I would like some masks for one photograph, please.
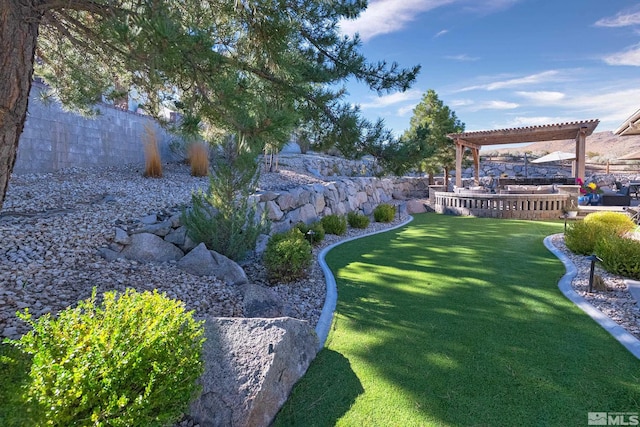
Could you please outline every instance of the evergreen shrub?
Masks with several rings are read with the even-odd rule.
[[[347,221],[350,227],[355,228],[361,229],[365,229],[370,225],[370,220],[367,216],[354,212],[349,212],[347,215]]]
[[[273,235],[268,242],[264,255],[264,264],[267,270],[268,277],[271,282],[291,282],[306,275],[306,269],[310,266],[312,258],[312,250],[311,245],[305,238],[301,231],[297,227],[286,232]]]
[[[631,218],[627,214],[620,212],[595,212],[588,215],[584,218],[584,222],[588,224],[597,223],[602,223],[608,226],[614,234],[621,236],[635,228],[635,224]]]
[[[614,234],[605,237],[597,241],[595,249],[595,253],[602,261],[602,267],[611,273],[634,279],[640,279],[640,241],[622,237]]]
[[[575,223],[568,227],[565,233],[565,243],[570,250],[577,254],[590,255],[594,253],[597,242],[601,239],[612,235],[621,236],[633,229],[635,225],[631,219],[624,213],[612,212],[597,212],[587,215],[583,221]]]
[[[326,233],[337,235],[342,235],[346,234],[347,228],[347,221],[344,216],[333,214],[324,216],[321,220],[321,223]]]
[[[394,220],[395,214],[395,207],[389,204],[384,203],[379,205],[375,208],[373,212],[374,218],[376,222],[390,222]]]
[[[308,225],[302,222],[298,223],[295,227],[304,235],[306,240],[313,245],[316,245],[323,241],[325,237],[325,230],[320,221],[316,221]]]
[[[612,233],[611,230],[607,224],[599,222],[594,222],[590,223],[583,221],[576,221],[575,223],[570,225],[564,233],[565,243],[568,249],[577,254],[586,255],[590,255],[594,253],[596,242],[600,239]]]
[[[203,341],[203,324],[193,319],[192,312],[185,312],[183,302],[169,299],[156,291],[140,293],[130,289],[118,296],[116,292],[106,292],[101,306],[96,304],[95,288],[90,299],[79,302],[78,307],[65,309],[54,318],[47,314],[34,321],[27,310],[17,314],[33,328],[19,340],[11,342],[33,357],[27,393],[30,401],[36,401],[41,407],[44,420],[37,425],[70,426],[162,426],[178,421],[199,389],[196,380],[204,373],[201,358]]]

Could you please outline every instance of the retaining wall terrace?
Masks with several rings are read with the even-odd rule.
[[[343,215],[349,212],[355,212],[370,216],[376,206],[382,203],[389,203],[399,205],[400,211],[404,200],[412,198],[426,198],[428,194],[428,178],[390,178],[380,179],[372,177],[360,177],[356,178],[343,178],[330,182],[306,185],[283,191],[265,191],[252,196],[257,203],[259,214],[265,213],[271,222],[271,233],[287,231],[300,222],[308,224],[318,220],[322,217],[331,214]]]

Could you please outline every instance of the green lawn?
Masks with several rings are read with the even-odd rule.
[[[333,325],[325,349],[321,351],[276,419],[275,426],[516,426],[586,426],[588,411],[640,411],[640,362],[598,325],[563,296],[556,286],[565,268],[543,245],[543,237],[563,230],[562,222],[528,222],[423,214],[408,225],[397,230],[342,244],[328,254],[327,260],[338,282],[338,303]]]

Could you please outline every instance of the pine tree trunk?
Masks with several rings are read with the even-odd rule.
[[[0,0],[0,155],[0,209],[2,209],[9,181],[15,162],[19,139],[23,129],[26,116],[33,71],[33,64],[40,20],[42,16],[42,12],[36,12],[35,5],[43,2],[36,0]]]

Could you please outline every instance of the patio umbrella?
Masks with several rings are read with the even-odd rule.
[[[545,163],[558,161],[571,160],[575,160],[575,153],[572,153],[557,151],[551,153],[534,160],[530,163]]]
[[[640,160],[640,151],[636,151],[618,158],[618,160]]]

